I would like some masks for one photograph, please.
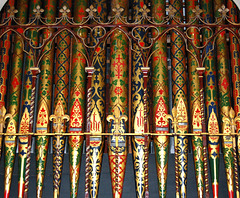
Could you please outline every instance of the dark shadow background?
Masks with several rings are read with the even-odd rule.
[[[99,189],[99,198],[108,198],[112,197],[111,183],[109,167],[108,160],[108,155],[104,153],[103,158],[102,170]],[[127,160],[126,172],[125,175],[123,193],[123,198],[132,198],[136,197],[135,192],[135,184],[133,168],[132,156],[133,155],[129,154]],[[158,193],[157,174],[156,175],[155,154],[150,154],[149,159],[149,183],[150,197],[155,198],[159,197]],[[188,158],[188,172],[187,193],[187,197],[192,198],[197,198],[196,183],[193,160],[193,155],[189,153]],[[43,198],[49,198],[53,196],[53,189],[52,162],[52,154],[49,154],[48,157],[44,185],[43,194]],[[68,164],[69,159],[69,155],[65,153],[64,160],[62,179],[60,194],[60,198],[66,198],[70,197],[69,165]],[[175,198],[175,183],[174,160],[174,155],[170,153],[169,160],[168,170],[167,191],[167,198]],[[226,179],[223,160],[223,155],[220,155],[219,190],[219,198],[228,198]],[[33,198],[36,197],[36,175],[35,154],[32,154],[31,162],[29,192],[29,198]],[[18,160],[16,156],[15,165],[13,175],[11,188],[10,197],[13,198],[17,197],[18,181]],[[84,186],[85,174],[84,170],[85,162],[85,154],[82,157],[82,163],[80,177],[79,189],[78,198],[84,198]],[[2,156],[0,164],[0,197],[3,197],[4,187],[4,157]],[[210,193],[212,198],[212,191],[210,185]]]

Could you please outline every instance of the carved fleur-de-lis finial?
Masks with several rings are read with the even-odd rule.
[[[125,10],[121,7],[120,6],[118,3],[115,8],[112,9],[113,12],[115,12],[117,17],[120,17],[121,13]]]
[[[231,129],[231,132],[234,133],[236,128],[236,122],[239,122],[240,120],[240,116],[236,116],[235,118],[235,112],[231,106],[231,108],[229,111],[228,107],[224,108],[225,112],[224,110],[225,115],[222,119],[224,123],[229,124]]]
[[[53,121],[53,127],[55,131],[55,132],[60,133],[61,133],[62,130],[64,126],[64,120],[66,120],[68,122],[70,119],[69,115],[64,114],[62,102],[59,100],[57,104],[53,115],[51,115],[49,119],[51,120],[49,121]]]
[[[86,9],[86,12],[88,12],[90,18],[93,18],[94,17],[94,13],[98,12],[97,11],[96,7],[95,9],[93,5],[90,5],[90,7]]]
[[[174,17],[176,12],[177,12],[175,8],[171,5],[165,10],[167,11],[170,18],[173,18]]]
[[[204,10],[200,9],[200,7],[198,5],[195,7],[196,8],[192,10],[193,14],[194,12],[196,16],[198,18],[200,18],[200,16],[203,11]]]
[[[5,122],[7,118],[8,118],[12,119],[12,115],[8,113],[7,115],[6,113],[6,109],[3,105],[2,108],[0,110],[0,133],[4,132],[3,131],[3,128],[5,128]]]
[[[227,14],[229,11],[229,9],[225,7],[224,3],[221,7],[221,8],[218,9],[218,11],[222,14],[222,18],[225,18]]]
[[[119,133],[119,130],[121,126],[121,121],[127,121],[128,119],[129,118],[125,115],[121,115],[120,109],[118,107],[114,109],[114,115],[108,115],[108,117],[106,118],[108,122],[109,122],[113,121],[113,125],[115,128],[116,133]]]
[[[174,129],[174,133],[176,133],[178,128],[178,124],[184,120],[183,116],[179,115],[177,115],[177,108],[174,106],[172,110],[172,115],[168,114],[167,114],[165,118],[167,121],[170,120],[172,121],[172,128]]]
[[[35,14],[36,18],[38,18],[38,20],[41,16],[41,15],[44,11],[45,10],[41,8],[40,5],[37,5],[35,9],[33,9],[33,11]]]
[[[11,6],[7,12],[11,15],[8,17],[13,18],[14,18],[15,14],[18,13],[18,10],[14,8],[16,7],[12,6],[12,8]]]
[[[66,8],[68,7],[64,5],[63,8],[62,8],[59,10],[62,14],[62,18],[67,18],[68,13],[70,13],[70,9]]]
[[[149,10],[145,4],[143,6],[139,11],[142,12],[143,19],[144,17],[145,19],[150,11],[150,8]]]
[[[115,126],[115,129],[118,134],[118,132],[121,125],[121,122],[122,120],[127,121],[128,119],[129,118],[125,115],[121,115],[117,117],[116,117],[112,115],[108,115],[107,120],[109,122],[114,121],[113,125]]]

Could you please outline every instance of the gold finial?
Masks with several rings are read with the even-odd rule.
[[[193,14],[194,12],[196,16],[198,18],[200,18],[201,13],[203,12],[201,8],[200,10],[200,7],[198,5],[195,7],[196,8],[192,10]]]
[[[70,9],[66,8],[68,7],[64,5],[63,8],[62,7],[59,11],[63,14],[62,15],[63,18],[67,18],[68,13],[70,13]]]
[[[106,118],[108,122],[114,121],[113,122],[113,124],[115,128],[116,133],[119,133],[119,130],[121,125],[121,121],[124,121],[122,120],[127,121],[128,119],[129,118],[125,115],[121,115],[120,107],[117,105],[116,107],[115,105],[114,111],[114,115],[108,115],[108,117]]]
[[[221,8],[218,9],[218,11],[222,14],[222,18],[225,18],[227,14],[229,11],[229,9],[225,7],[224,3],[221,7]]]
[[[86,9],[86,13],[87,11],[89,15],[89,18],[93,18],[94,17],[94,13],[98,12],[97,11],[96,7],[95,9],[93,5],[90,5],[90,7]]]
[[[35,14],[36,18],[38,18],[38,20],[41,16],[41,15],[44,11],[45,10],[41,8],[40,5],[37,5],[35,9],[33,9],[33,11]]]
[[[109,122],[113,121],[113,125],[115,126],[115,130],[118,134],[119,130],[119,129],[121,125],[121,121],[124,121],[122,120],[127,121],[128,119],[129,118],[125,115],[120,115],[122,116],[118,115],[116,118],[115,115],[108,115],[107,117],[107,121]]]
[[[143,18],[147,18],[147,16],[150,11],[150,8],[149,10],[145,4],[143,6],[139,11],[143,13],[142,14]]]
[[[115,8],[112,9],[113,12],[115,12],[117,17],[120,17],[122,12],[125,10],[121,7],[120,6],[118,3]]]
[[[171,5],[165,10],[167,11],[170,18],[173,18],[174,17],[176,12],[177,12],[175,8]]]
[[[14,18],[14,16],[17,12],[18,14],[18,10],[14,8],[16,7],[13,6],[11,7],[10,8],[7,12],[10,14],[10,18]]]

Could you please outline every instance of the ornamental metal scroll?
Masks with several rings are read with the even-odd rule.
[[[97,10],[92,5],[86,9],[88,16],[82,17],[82,21],[78,23],[66,14],[71,11],[65,6],[60,9],[61,17],[56,18],[55,23],[48,23],[46,18],[41,17],[44,12],[44,10],[38,6],[32,11],[35,13],[34,17],[30,19],[28,23],[23,24],[20,19],[15,17],[15,15],[18,11],[12,6],[8,11],[9,15],[0,26],[3,31],[0,36],[1,38],[10,31],[21,37],[23,43],[26,43],[24,50],[26,54],[34,53],[34,63],[35,67],[39,67],[41,60],[48,51],[44,51],[44,47],[50,42],[52,47],[52,43],[57,36],[63,31],[68,31],[71,36],[78,42],[82,43],[85,49],[85,53],[80,52],[84,57],[88,65],[91,66],[96,58],[102,51],[97,52],[98,46],[103,43],[103,50],[106,46],[107,40],[114,31],[121,31],[128,38],[130,50],[134,51],[133,44],[134,42],[139,47],[144,66],[147,67],[154,52],[159,50],[152,51],[154,43],[172,31],[176,32],[181,36],[185,43],[186,49],[194,58],[201,68],[207,55],[206,50],[206,46],[211,42],[214,44],[212,50],[214,50],[217,36],[223,32],[227,31],[233,34],[236,38],[238,43],[240,43],[240,23],[233,22],[227,14],[230,10],[223,5],[218,10],[222,17],[215,18],[215,21],[211,23],[206,19],[201,17],[202,11],[197,5],[193,11],[195,16],[185,23],[175,16],[176,10],[170,5],[166,10],[168,15],[160,20],[156,21],[154,17],[149,16],[150,9],[145,5],[140,9],[141,14],[135,21],[128,21],[126,17],[122,17],[123,8],[118,5],[111,10],[116,14],[108,17],[108,22],[102,22],[99,17],[95,17]],[[56,31],[52,32],[37,46],[33,46],[31,39],[27,36],[27,32],[32,29],[39,31],[46,29],[52,29]],[[204,29],[209,31],[210,35],[205,43],[200,46],[196,46],[188,32],[190,28],[195,28],[199,32],[203,31]],[[96,29],[103,32],[102,36],[98,38],[95,45],[91,45],[86,37],[81,35],[82,30],[90,32],[90,33],[96,30]],[[135,35],[136,30],[140,30],[146,32],[155,31],[155,35],[148,39],[148,43],[143,46]],[[190,45],[195,52],[202,50],[203,56],[200,58],[195,56],[190,48]],[[60,25],[63,21],[67,22],[67,25]],[[217,31],[213,30],[217,27],[221,27]],[[158,31],[161,26],[162,30]],[[171,24],[172,20],[175,24]],[[8,25],[12,23],[15,25]]]

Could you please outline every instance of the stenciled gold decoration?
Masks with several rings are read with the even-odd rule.
[[[238,173],[238,165],[237,161],[236,144],[236,140],[235,135],[233,135],[231,136],[223,136],[224,140],[225,139],[224,145],[225,144],[226,144],[225,142],[229,142],[228,143],[226,146],[229,148],[228,149],[224,155],[232,156],[232,155],[228,155],[228,152],[232,152],[233,153],[233,161],[231,158],[231,163],[234,163],[234,170],[231,170],[234,172],[230,172],[233,176],[234,174],[235,179],[236,197],[239,198],[240,194],[239,193],[239,183],[238,178],[239,180]],[[235,112],[232,107],[228,112],[228,107],[224,108],[226,111],[225,110],[225,115],[222,119],[224,124],[225,133],[227,133],[230,135],[230,133],[234,134],[236,130],[237,121],[238,123],[240,120],[240,116],[236,116],[235,118]],[[232,189],[230,190],[234,191],[234,184],[232,184]],[[229,183],[230,182],[232,181],[227,178]],[[232,151],[230,150],[233,149]],[[229,175],[228,177],[230,177]]]
[[[103,142],[105,135],[109,137],[109,159],[114,197],[121,197],[127,154],[127,135],[142,144],[151,134],[159,145],[159,155],[165,154],[159,161],[163,161],[156,166],[160,169],[158,176],[161,180],[159,184],[161,196],[165,196],[166,192],[164,184],[167,173],[167,149],[170,136],[174,136],[177,197],[186,196],[186,171],[187,163],[183,164],[183,160],[187,161],[187,149],[188,136],[201,138],[208,133],[202,130],[201,107],[198,103],[194,103],[197,96],[190,103],[191,110],[187,112],[187,91],[182,87],[190,83],[196,85],[197,79],[193,80],[185,78],[182,74],[181,69],[174,67],[176,74],[174,92],[174,106],[172,116],[167,115],[169,110],[168,103],[168,72],[167,37],[173,31],[181,42],[177,51],[182,50],[188,52],[199,67],[205,67],[211,74],[204,76],[210,81],[205,83],[206,87],[213,87],[213,81],[217,72],[220,77],[219,90],[229,89],[231,94],[231,84],[223,78],[225,74],[224,70],[209,70],[204,62],[211,61],[208,43],[214,44],[210,51],[221,48],[222,36],[227,31],[235,36],[238,43],[240,37],[238,33],[240,24],[230,19],[229,14],[229,9],[224,6],[216,5],[219,15],[213,22],[203,17],[203,11],[197,6],[191,6],[192,16],[185,21],[178,16],[182,9],[173,5],[159,5],[167,2],[151,3],[159,12],[154,13],[159,16],[150,17],[150,8],[141,1],[137,16],[129,21],[127,12],[128,8],[127,1],[113,0],[111,16],[104,20],[100,17],[102,7],[95,4],[86,9],[75,9],[79,19],[70,18],[72,6],[59,6],[59,17],[51,20],[42,15],[47,11],[39,6],[28,12],[34,14],[33,18],[28,15],[27,0],[20,0],[17,11],[13,6],[8,11],[8,17],[0,21],[0,38],[4,39],[5,33],[13,33],[13,55],[7,56],[12,58],[10,70],[12,73],[7,104],[13,118],[1,115],[4,110],[0,110],[0,136],[5,136],[5,167],[5,192],[4,197],[9,197],[12,171],[16,146],[16,136],[19,136],[21,148],[21,163],[25,163],[25,145],[29,143],[30,136],[37,136],[37,140],[42,141],[51,136],[57,136],[53,141],[56,148],[62,151],[56,154],[63,156],[65,136],[70,136],[70,144],[77,148],[83,141],[85,135],[89,136],[90,144],[100,148],[98,151],[94,147],[89,153],[93,164],[97,164],[96,160],[102,157]],[[233,154],[234,169],[227,172],[230,193],[234,194],[234,178],[230,180],[230,176],[237,173],[235,149],[236,148],[235,139],[240,134],[235,134],[235,125],[237,120],[232,110],[228,110],[231,105],[227,104],[227,110],[223,109],[224,98],[220,105],[221,113],[225,115],[222,126],[225,134],[220,134],[217,117],[211,106],[215,102],[215,98],[211,98],[206,103],[209,120],[208,127],[210,144],[217,144],[208,150],[211,156],[219,157],[219,149],[217,145],[219,136],[223,136],[225,157]],[[39,101],[38,112],[32,112],[37,116],[36,131],[34,135],[31,127],[31,116],[24,112],[19,133],[17,133],[20,107],[21,91],[22,68],[27,56],[31,56],[31,63],[37,68],[42,65],[41,69],[40,85],[44,81],[45,85],[40,88],[46,95],[40,97]],[[135,103],[131,100],[132,86],[132,79],[134,67],[131,53],[137,55],[143,62],[137,60],[135,64],[139,63],[146,67],[151,61],[154,65],[151,69],[152,86],[154,94],[152,102],[142,100],[142,95],[147,89],[141,90],[140,99]],[[89,131],[84,131],[85,109],[85,74],[83,70],[74,69],[74,65],[81,64],[81,69],[88,65],[94,68],[98,60],[102,68],[95,70],[90,87],[104,90],[100,96],[98,90],[91,95],[91,108],[89,112]],[[61,83],[55,82],[55,114],[50,117],[52,88],[51,82],[54,60],[69,61],[69,69],[65,66],[60,69],[56,69],[56,73],[61,75]],[[109,64],[104,55],[110,37],[110,70],[105,73],[105,65]],[[148,42],[144,43],[136,34],[140,32],[148,35],[149,31],[153,32],[151,38],[147,38]],[[77,88],[73,84],[70,98],[68,90],[68,76],[73,77],[71,81],[79,83]],[[24,179],[24,171],[20,170],[19,198],[22,194]],[[188,128],[188,115],[190,111],[193,127],[194,134],[187,134]],[[196,44],[192,32],[202,34],[203,44]],[[28,32],[34,32],[40,35],[39,44],[35,44]],[[167,119],[173,119],[174,134],[169,134]],[[47,147],[43,147],[39,144],[37,148],[39,156],[43,159],[43,153],[47,151]],[[178,58],[184,61],[187,57],[183,51],[183,56],[176,53],[173,62],[179,63]],[[182,63],[184,69],[191,68],[188,73],[196,72],[190,61],[187,65]],[[72,128],[68,131],[73,133],[65,134],[66,123],[70,118]],[[99,181],[95,168],[88,180]],[[109,109],[107,120],[109,124],[109,132],[105,133],[106,118],[105,117],[106,109]],[[60,40],[63,44],[61,52],[53,51],[60,46],[58,42],[63,35],[67,37]],[[5,133],[3,131],[3,126],[7,118],[11,118]],[[92,33],[95,34],[102,33],[92,40],[86,37]],[[25,86],[30,88],[32,75],[29,75]],[[49,132],[49,120],[53,121],[53,133]],[[99,187],[94,184],[89,186],[89,193]],[[75,48],[76,55],[71,50],[75,44],[81,45],[81,49]],[[147,117],[145,108],[146,104],[152,109]],[[144,142],[145,157],[148,153],[146,141]],[[210,33],[205,40],[203,33],[206,30]],[[197,155],[201,158],[200,146],[196,151]],[[236,179],[236,193],[239,197],[238,183]],[[227,59],[225,55],[217,59],[222,61]],[[66,113],[69,107],[72,120]],[[34,99],[27,90],[28,99]],[[135,108],[134,113],[130,112],[131,105]],[[71,193],[76,194],[78,188],[74,188]],[[55,163],[61,170],[63,164]],[[57,172],[54,179],[62,177]],[[145,167],[141,167],[139,172],[144,172]],[[177,44],[173,38],[171,45]],[[64,49],[68,49],[68,53],[62,53]],[[135,82],[141,84],[140,80],[136,78]],[[145,124],[146,116],[150,123]],[[53,195],[59,197],[59,191]],[[142,75],[138,70],[135,75]],[[216,90],[211,89],[207,95]],[[79,74],[74,78],[74,72]],[[61,56],[54,59],[54,55]],[[77,153],[75,159],[80,158]],[[219,185],[217,180],[213,184]],[[59,159],[56,155],[55,162]],[[43,179],[38,183],[43,184]],[[109,88],[105,93],[105,87]],[[97,196],[97,190],[93,194]],[[215,54],[221,55],[219,51]],[[18,17],[14,15],[20,13]],[[66,54],[66,59],[62,58]],[[59,79],[56,74],[55,79]],[[78,130],[79,134],[74,133]],[[217,168],[213,171],[218,172]],[[41,193],[39,189],[39,198]],[[129,126],[127,122],[131,122]]]
[[[184,120],[184,117],[180,114],[178,114],[177,110],[178,109],[174,106],[172,110],[172,115],[169,114],[165,116],[166,121],[168,121],[169,118],[172,122],[172,127],[174,130],[175,136],[174,134],[174,139],[175,155],[175,174],[176,190],[176,198],[178,198],[180,197],[179,186],[179,174],[178,159],[179,155],[178,152],[177,135],[179,124],[180,123]]]
[[[59,100],[57,104],[53,115],[50,115],[49,119],[51,120],[49,121],[53,121],[53,127],[56,133],[61,133],[63,132],[65,120],[68,122],[70,119],[69,115],[64,114],[63,106],[61,101]]]

